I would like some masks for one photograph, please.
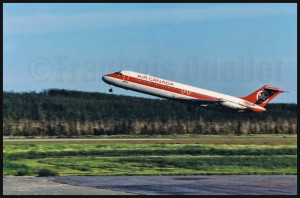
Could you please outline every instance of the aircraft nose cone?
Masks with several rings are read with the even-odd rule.
[[[102,76],[102,80],[107,83],[111,82],[110,81],[108,76],[107,75],[103,75],[105,76]]]

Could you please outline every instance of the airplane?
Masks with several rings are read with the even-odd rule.
[[[284,91],[276,87],[270,85],[266,85],[257,90],[251,94],[245,97],[237,97],[224,94],[187,85],[180,83],[167,80],[136,72],[130,71],[119,71],[114,73],[103,75],[102,80],[106,83],[110,85],[109,93],[113,91],[113,86],[114,86],[147,94],[163,98],[181,101],[191,103],[198,104],[202,107],[206,107],[210,104],[219,105],[233,109],[239,112],[252,111],[257,112],[266,111],[264,106],[279,94],[288,91]]]

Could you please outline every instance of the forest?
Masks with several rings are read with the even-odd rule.
[[[268,110],[264,112],[248,112],[238,113],[224,108],[226,107],[209,108],[205,108],[175,101],[143,98],[119,95],[91,92],[76,91],[59,89],[49,89],[38,93],[34,92],[25,92],[21,93],[7,92],[3,92],[3,136],[63,136],[102,135],[133,134],[139,135],[188,134],[233,134],[237,135],[246,134],[296,134],[297,128],[297,104],[268,103],[265,107]]]

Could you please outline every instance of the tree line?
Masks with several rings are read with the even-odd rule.
[[[90,135],[133,134],[182,134],[186,133],[207,134],[255,134],[262,133],[269,134],[273,133],[292,134],[296,134],[297,116],[297,104],[268,104],[265,112],[252,112],[238,113],[221,107],[211,108],[203,108],[193,105],[168,100],[150,99],[93,92],[88,92],[54,89],[50,89],[38,93],[34,92],[17,93],[9,92],[3,92],[3,135],[10,136],[67,136]]]

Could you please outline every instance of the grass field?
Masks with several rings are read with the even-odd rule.
[[[226,137],[224,138],[231,137],[297,137],[297,134],[246,134],[236,135],[232,134],[222,135],[213,135],[193,134],[181,134],[161,135],[142,135],[138,134],[140,135],[101,135],[93,136],[95,135],[75,136],[67,136],[69,137],[63,136],[3,136],[3,138],[11,138],[15,139],[30,138],[34,139],[37,138],[46,138],[44,139],[51,138],[190,138],[207,138],[205,137],[215,138]]]
[[[219,140],[178,140],[158,141],[154,140],[144,141],[80,141],[35,142],[33,141],[27,142],[3,142],[3,170],[5,175],[37,175],[43,169],[47,169],[62,176],[73,175],[199,175],[216,174],[220,175],[225,174],[297,174],[297,140],[284,139],[276,140]]]

